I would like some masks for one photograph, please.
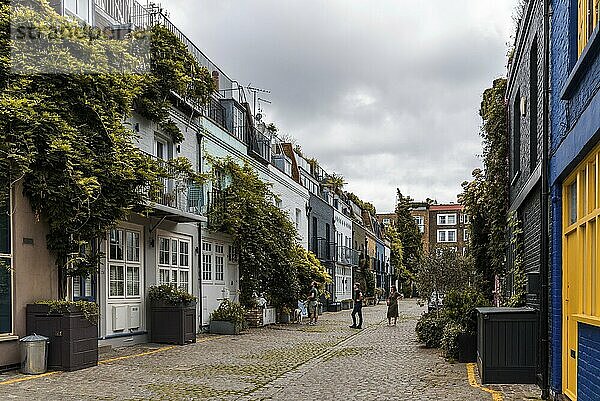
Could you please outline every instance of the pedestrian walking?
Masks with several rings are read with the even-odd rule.
[[[318,317],[318,300],[319,296],[317,286],[317,284],[314,280],[311,284],[311,288],[308,295],[308,305],[309,325],[316,325]]]
[[[354,287],[354,296],[353,294],[354,305],[352,313],[353,324],[349,327],[356,329],[361,329],[363,324],[362,307],[363,295],[360,289],[360,284],[355,282]],[[356,315],[358,315],[358,326],[356,320]]]
[[[399,316],[398,309],[398,300],[400,299],[400,295],[397,291],[396,287],[392,285],[389,295],[387,299],[387,304],[388,308],[387,310],[388,326],[391,325],[391,318],[395,319],[393,325],[395,326],[397,322],[398,314]]]

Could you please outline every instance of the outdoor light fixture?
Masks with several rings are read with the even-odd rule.
[[[527,115],[527,98],[524,96],[522,96],[520,100],[520,112],[523,117]]]

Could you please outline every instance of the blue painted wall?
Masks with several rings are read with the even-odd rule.
[[[600,35],[598,31],[588,45],[587,54],[580,58],[577,53],[577,0],[552,0],[551,43],[551,120],[549,182],[551,189],[551,257],[550,288],[551,374],[551,389],[559,395],[562,391],[562,212],[562,184],[564,179],[592,148],[600,142],[600,57],[597,50],[600,46]],[[600,368],[600,359],[593,356],[600,352],[600,329],[588,326],[581,333],[580,343],[587,347],[588,353],[579,356],[589,358],[582,362],[587,368],[580,370],[579,382],[584,383],[590,379],[588,375]],[[580,400],[600,400],[600,391],[585,385]],[[599,380],[600,376],[595,376],[595,380]]]
[[[600,327],[592,326],[580,323],[578,329],[579,333],[578,356],[578,401],[598,401],[600,398]]]

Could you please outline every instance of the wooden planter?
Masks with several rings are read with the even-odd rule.
[[[67,371],[73,371],[96,366],[98,362],[98,325],[89,321],[80,310],[76,309],[59,312],[51,311],[49,305],[28,304],[26,311],[27,335],[37,334],[50,338],[48,349],[48,368]]]
[[[238,335],[242,330],[242,325],[227,321],[210,321],[210,333],[215,334],[234,335]]]
[[[196,302],[173,305],[162,302],[153,301],[150,308],[151,314],[150,318],[151,322],[150,335],[151,342],[183,345],[196,342]]]
[[[477,361],[477,336],[474,334],[467,334],[463,333],[458,336],[459,355],[458,360],[461,363],[471,363]]]

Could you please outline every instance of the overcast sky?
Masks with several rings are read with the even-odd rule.
[[[273,104],[263,104],[264,121],[275,123],[283,134],[291,135],[302,147],[306,155],[317,158],[328,171],[343,175],[348,183],[346,189],[375,204],[379,213],[393,210],[396,188],[418,200],[429,197],[442,202],[455,201],[462,182],[469,179],[472,170],[480,165],[481,142],[478,134],[480,125],[478,110],[482,92],[497,77],[505,75],[506,54],[513,28],[512,16],[515,0],[195,0],[162,0],[172,19],[229,77],[245,86],[249,84],[270,90],[271,94],[266,96]]]

